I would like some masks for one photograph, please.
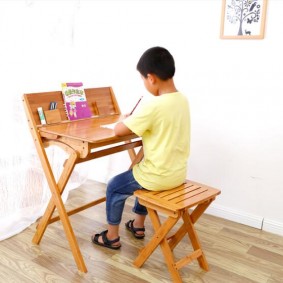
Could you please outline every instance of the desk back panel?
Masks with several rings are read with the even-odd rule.
[[[44,112],[48,111],[50,106],[50,102],[54,101],[57,102],[57,108],[60,114],[61,118],[61,122],[69,121],[66,114],[65,109],[63,96],[61,91],[55,91],[51,92],[47,92],[24,94],[23,99],[30,117],[33,118],[33,124],[41,125],[37,109],[41,106]],[[85,89],[86,96],[89,107],[93,116],[105,116],[118,114],[119,115],[121,114],[119,106],[116,99],[113,91],[111,87],[102,87],[98,88],[91,88]]]

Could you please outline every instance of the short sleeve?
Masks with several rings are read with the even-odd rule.
[[[123,122],[129,129],[137,135],[139,136],[143,136],[146,131],[151,131],[153,118],[154,116],[154,106],[153,108],[151,104],[146,104],[141,107],[139,111],[126,118]]]

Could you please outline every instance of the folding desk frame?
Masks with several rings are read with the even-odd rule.
[[[110,124],[118,121],[120,117],[121,113],[113,91],[111,87],[97,88],[85,89],[88,104],[94,117],[76,121],[68,121],[65,111],[64,103],[61,91],[48,92],[24,94],[23,99],[24,106],[29,126],[34,142],[40,160],[52,195],[46,210],[39,222],[32,243],[39,244],[48,225],[56,221],[61,220],[67,238],[76,263],[79,270],[87,273],[87,269],[69,219],[69,216],[105,201],[105,197],[97,199],[87,204],[67,212],[61,197],[61,196],[72,173],[76,164],[125,150],[128,150],[132,163],[131,167],[142,159],[143,155],[142,148],[142,142],[134,134],[122,137],[116,137],[113,130],[99,127],[104,124]],[[45,149],[50,146],[58,146],[68,154],[62,173],[57,183],[54,177]],[[50,119],[52,123],[45,125],[41,125],[37,109],[38,107],[42,107],[47,114],[51,100],[57,102],[56,119]],[[58,216],[52,217],[56,208],[58,212]],[[134,152],[136,147],[141,147],[138,153]]]

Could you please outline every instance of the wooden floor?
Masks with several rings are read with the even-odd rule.
[[[60,221],[49,225],[39,246],[33,245],[31,241],[35,230],[35,224],[16,236],[0,242],[0,282],[16,282],[27,283],[34,282],[38,283],[43,282],[87,282],[112,283],[172,282],[159,247],[140,270],[131,264],[138,253],[138,249],[142,247],[153,232],[148,219],[146,223],[146,239],[140,240],[133,238],[129,232],[124,229],[124,223],[131,218],[131,205],[134,199],[129,199],[126,204],[124,217],[120,232],[122,247],[120,251],[115,251],[94,246],[89,239],[94,232],[99,232],[105,229],[105,203],[101,204],[74,215],[70,218],[89,272],[85,274],[78,272]],[[243,283],[247,282],[274,283],[283,282],[283,237],[278,236],[239,224],[204,214],[195,225],[210,267],[210,272],[204,272],[195,261],[180,270],[184,282],[231,283],[236,282]],[[88,180],[81,188],[72,191],[68,201],[70,207],[92,200],[96,196],[105,194],[105,185]],[[182,240],[175,253],[176,258],[188,253],[191,248],[186,238]]]

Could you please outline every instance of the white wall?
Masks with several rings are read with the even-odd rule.
[[[34,1],[25,1],[0,1],[0,63],[1,86],[3,93],[7,94],[7,101],[19,101],[23,93],[43,91],[59,90],[61,81],[82,81],[86,87],[112,86],[117,97],[122,111],[127,112],[135,103],[141,94],[147,95],[135,67],[138,59],[145,49],[157,45],[167,47],[175,57],[177,69],[175,80],[177,87],[187,95],[191,103],[192,133],[191,155],[189,163],[188,178],[219,188],[223,191],[209,211],[216,215],[260,228],[263,222],[263,229],[283,235],[283,210],[281,205],[283,197],[282,173],[283,155],[283,134],[282,33],[283,20],[281,16],[283,1],[268,0],[265,40],[219,40],[221,8],[221,0],[121,1]],[[90,162],[91,177],[106,182],[109,177],[127,168],[128,164],[125,159],[125,153],[115,156]],[[8,107],[1,112],[1,129],[5,128],[4,117],[12,114]]]

